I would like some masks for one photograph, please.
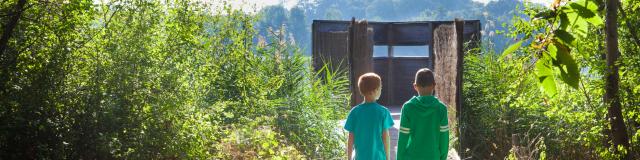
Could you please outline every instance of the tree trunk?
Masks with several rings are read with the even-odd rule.
[[[606,49],[607,51],[606,56],[605,87],[604,101],[607,106],[608,104],[608,112],[607,116],[610,124],[611,136],[614,148],[621,146],[628,151],[629,147],[629,140],[623,118],[621,108],[621,104],[618,92],[619,90],[619,65],[616,63],[620,55],[618,50],[617,17],[617,13],[619,4],[619,0],[606,0],[606,21],[605,25]],[[626,153],[622,153],[616,150],[615,152],[622,155],[621,159],[626,159],[628,158]]]
[[[4,28],[3,33],[0,39],[0,57],[2,57],[3,56],[8,44],[8,40],[10,39],[14,29],[17,25],[21,16],[23,9],[26,4],[27,0],[19,0],[16,4],[14,9],[12,13],[10,13],[11,17],[9,21],[4,25]]]
[[[0,67],[3,67],[1,72],[2,78],[0,78],[0,93],[5,92],[6,88],[6,84],[9,80],[10,74],[9,76],[10,67],[15,67],[15,62],[18,55],[13,55],[5,54],[8,44],[10,38],[13,33],[13,31],[17,26],[20,18],[23,12],[25,6],[28,0],[18,0],[12,12],[8,13],[11,16],[4,26],[2,34],[0,38]]]

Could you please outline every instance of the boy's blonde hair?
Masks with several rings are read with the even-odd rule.
[[[415,77],[415,84],[420,87],[425,87],[430,86],[435,84],[435,81],[434,74],[430,69],[426,68],[422,68],[417,71]]]
[[[374,93],[381,85],[381,80],[380,76],[374,73],[370,72],[371,73],[366,73],[360,76],[358,81],[358,85],[359,91],[362,95],[368,95]]]

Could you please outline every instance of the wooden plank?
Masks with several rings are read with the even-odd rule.
[[[330,69],[335,70],[342,70],[347,71],[349,66],[348,59],[348,44],[347,46],[348,38],[348,32],[320,32],[315,34],[317,35],[314,38],[314,47],[312,55],[313,57],[314,68],[317,70],[324,66],[325,64],[329,65]]]
[[[379,103],[383,105],[387,106],[391,105],[388,100],[390,99],[389,95],[393,94],[388,92],[388,91],[391,86],[386,84],[386,81],[389,77],[387,73],[388,71],[388,66],[387,62],[388,57],[374,57],[373,60],[374,60],[373,65],[374,63],[374,72],[380,75],[382,79],[383,86],[382,87],[382,93],[378,102]]]
[[[358,81],[359,74],[355,74],[353,63],[355,51],[356,49],[355,44],[356,38],[355,34],[357,26],[355,19],[353,16],[349,27],[349,56],[350,68],[349,72],[350,78],[350,84],[351,82],[350,88],[352,93],[351,96],[350,106],[354,106],[358,104],[362,101],[362,96],[359,92]]]
[[[386,36],[388,43],[388,47],[387,72],[387,77],[383,80],[387,82],[385,85],[389,86],[386,91],[387,93],[387,103],[389,103],[385,105],[394,105],[396,100],[393,98],[394,88],[393,86],[395,77],[393,73],[394,70],[393,65],[393,59],[394,55],[393,51],[394,40],[393,42],[394,37],[393,30],[393,25],[391,24],[387,24],[386,27],[386,32],[384,32],[388,35]]]
[[[414,46],[419,45],[425,45],[429,43],[430,39],[428,38],[432,36],[432,31],[430,30],[429,23],[420,23],[416,24],[412,23],[392,23],[392,27],[393,39],[392,38],[393,44],[400,45],[410,45]]]
[[[413,96],[418,94],[413,90],[412,86],[414,79],[415,73],[418,69],[426,67],[431,66],[431,59],[428,57],[395,57],[391,58],[385,57],[374,57],[374,72],[379,74],[383,80],[383,91],[381,97],[378,102],[386,106],[400,106],[409,99]],[[388,70],[388,62],[394,63],[394,70]],[[393,78],[393,83],[390,84],[385,81]],[[394,77],[389,77],[389,73],[388,75],[387,72],[393,72]],[[393,59],[392,61],[388,61],[388,59]],[[393,90],[389,89],[393,87]]]
[[[350,57],[351,64],[350,64],[352,79],[351,77],[352,95],[351,105],[354,106],[360,103],[364,100],[363,96],[359,93],[357,86],[357,78],[361,75],[365,73],[373,71],[373,30],[368,27],[367,21],[357,21],[356,22],[354,18],[352,21],[350,39],[349,37],[350,51]]]
[[[394,105],[400,106],[401,105],[412,97],[418,94],[416,92],[413,88],[413,85],[416,72],[420,69],[426,67],[429,63],[430,59],[427,57],[395,57],[393,61],[394,65],[394,84],[392,84],[393,92]]]
[[[429,44],[433,34],[431,26],[441,24],[452,24],[454,21],[419,21],[415,22],[369,22],[368,26],[372,28],[374,33],[373,38],[375,45],[385,45],[389,44],[390,40],[393,40],[395,45],[425,45]],[[335,31],[348,31],[348,27],[351,21],[336,21],[314,20],[314,24],[317,24],[316,31],[324,32]],[[469,41],[474,34],[479,36],[480,30],[480,20],[467,20],[463,22],[464,28],[465,41]],[[394,39],[388,39],[388,32],[386,31],[387,25],[392,25],[394,29]]]
[[[434,29],[434,49],[435,53],[434,60],[434,69],[436,85],[436,96],[447,105],[449,113],[449,124],[452,129],[452,134],[459,136],[458,123],[458,112],[461,107],[462,67],[463,53],[462,49],[463,43],[463,30],[464,25],[461,21],[457,21],[454,23],[437,25]]]
[[[455,97],[454,102],[455,100],[456,114],[456,125],[451,129],[458,133],[458,140],[460,143],[458,150],[462,152],[459,154],[464,154],[462,147],[468,147],[466,143],[466,137],[462,131],[460,126],[458,122],[465,122],[461,120],[461,115],[464,111],[462,107],[462,89],[463,85],[462,82],[463,70],[464,48],[464,43],[467,42],[464,38],[465,34],[464,33],[464,28],[465,24],[463,20],[457,18],[454,20],[455,32],[455,57],[456,61],[454,62],[456,67],[455,72],[449,72],[451,73],[455,73],[456,78],[454,82],[455,82]],[[461,157],[465,157],[464,155]]]

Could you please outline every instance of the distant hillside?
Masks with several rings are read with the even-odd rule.
[[[370,21],[419,21],[442,20],[453,20],[454,18],[473,19],[480,20],[483,28],[483,33],[484,43],[491,42],[497,50],[502,50],[503,46],[510,40],[500,35],[496,34],[496,31],[505,29],[502,25],[509,25],[509,22],[513,16],[517,15],[516,8],[523,8],[523,3],[516,0],[503,0],[493,1],[486,4],[472,1],[473,0],[302,0],[295,7],[288,9],[281,5],[269,6],[262,8],[258,13],[262,16],[255,26],[263,36],[268,34],[268,27],[276,30],[285,25],[290,39],[294,39],[297,45],[304,50],[306,54],[310,54],[311,33],[310,35],[311,24],[314,19],[337,20],[350,20],[352,16],[361,19],[366,19]]]

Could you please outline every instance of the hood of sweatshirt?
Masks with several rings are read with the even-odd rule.
[[[413,96],[407,103],[416,107],[412,109],[415,109],[420,116],[430,116],[436,113],[438,105],[439,107],[441,103],[435,96]]]

